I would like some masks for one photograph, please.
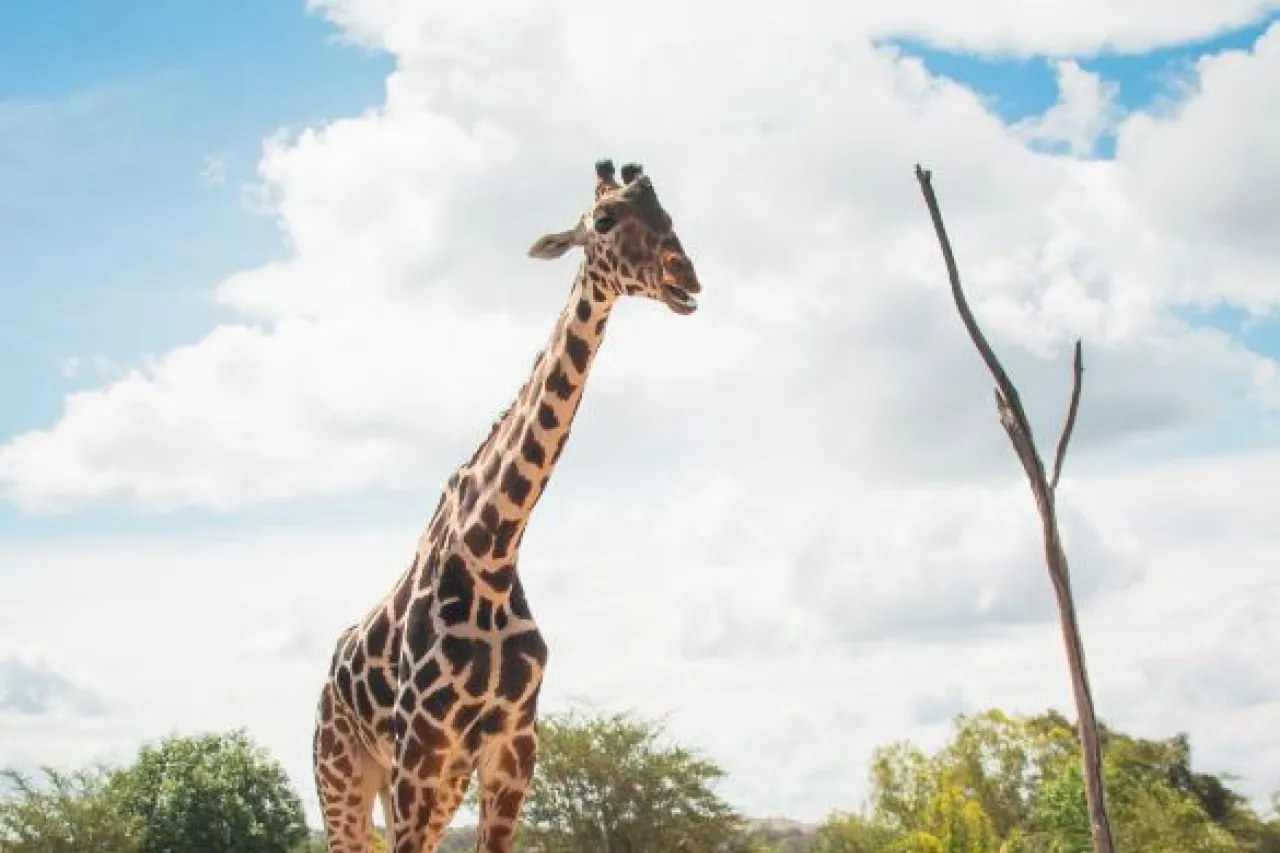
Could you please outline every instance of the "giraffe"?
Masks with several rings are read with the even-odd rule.
[[[649,179],[637,163],[623,165],[619,184],[612,161],[597,161],[594,203],[570,229],[542,236],[527,250],[531,258],[550,260],[580,246],[584,256],[547,346],[538,354],[530,377],[471,458],[450,476],[408,567],[385,598],[339,636],[319,699],[313,741],[315,777],[330,853],[371,853],[374,801],[380,799],[392,853],[435,853],[475,773],[479,787],[478,853],[510,853],[537,755],[536,708],[548,655],[517,571],[519,546],[531,515],[566,444],[595,355],[616,302],[623,296],[648,297],[685,316],[697,310],[698,278]]]

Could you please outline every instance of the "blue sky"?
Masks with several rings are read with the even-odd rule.
[[[916,41],[902,39],[885,42],[908,55],[918,57],[933,74],[950,78],[984,95],[989,105],[1008,123],[1042,113],[1056,102],[1058,95],[1053,64],[1059,57],[1028,57],[990,56],[944,51]],[[1082,68],[1118,85],[1118,104],[1126,111],[1143,109],[1172,94],[1177,82],[1198,57],[1234,50],[1248,50],[1280,15],[1272,15],[1253,25],[1225,32],[1215,37],[1139,54],[1107,54],[1073,57]],[[1251,316],[1247,311],[1231,305],[1218,305],[1204,308],[1185,308],[1177,313],[1188,322],[1227,331],[1251,349],[1274,358],[1280,358],[1280,324],[1272,318]],[[1114,137],[1106,136],[1099,142],[1098,157],[1114,156]]]
[[[263,139],[278,129],[350,114],[380,103],[390,58],[338,41],[334,29],[296,0],[66,0],[60,3],[0,4],[0,187],[0,386],[6,390],[0,417],[0,438],[53,423],[69,390],[103,384],[93,358],[128,367],[175,345],[195,340],[224,317],[211,298],[212,286],[230,272],[258,264],[284,250],[272,220],[246,210],[239,188],[252,179]],[[1052,66],[1047,59],[977,58],[900,40],[899,49],[920,57],[931,70],[977,89],[1010,121],[1040,113],[1057,99]],[[1139,109],[1164,94],[1177,71],[1199,55],[1250,46],[1266,26],[1260,24],[1207,41],[1145,55],[1080,58],[1082,66],[1118,83],[1123,107]],[[0,506],[0,534],[35,535],[148,526],[145,514],[94,509],[65,518],[32,519]],[[1185,316],[1237,333],[1258,351],[1280,356],[1280,336],[1274,323],[1253,321],[1234,309],[1223,307]],[[309,504],[254,510],[254,518],[279,520],[316,509]],[[222,523],[194,510],[174,514],[164,524]],[[201,176],[211,158],[220,164],[222,183],[213,186]],[[348,515],[360,501],[317,501]],[[82,361],[76,376],[63,375],[69,358]]]
[[[0,325],[0,386],[6,390],[0,432],[5,437],[55,422],[67,392],[102,384],[90,361],[99,356],[127,369],[148,355],[197,339],[224,316],[212,299],[212,285],[235,270],[256,265],[283,251],[274,222],[245,209],[238,187],[253,178],[263,139],[276,130],[346,115],[380,103],[390,58],[338,41],[336,30],[296,0],[72,0],[60,3],[0,4],[0,187]],[[65,532],[69,522],[78,531],[131,526],[135,513],[86,512],[69,519],[26,519],[7,507],[0,507],[0,533]],[[225,166],[224,183],[212,187],[201,176],[209,157]],[[86,365],[75,378],[62,374],[67,358],[80,358]]]
[[[1059,58],[990,56],[943,51],[909,39],[886,41],[907,54],[920,58],[932,73],[950,78],[986,95],[1000,116],[1010,122],[1041,113],[1056,102],[1057,92],[1052,63]],[[1134,55],[1107,53],[1091,56],[1072,57],[1083,68],[1118,84],[1120,105],[1127,110],[1141,109],[1171,92],[1170,83],[1199,56],[1231,50],[1248,50],[1278,16],[1274,15],[1253,25],[1221,34],[1213,38]]]
[[[258,264],[282,250],[272,221],[245,211],[238,186],[252,178],[263,139],[275,130],[348,114],[380,102],[390,59],[335,41],[335,31],[296,0],[72,0],[59,3],[17,3],[0,5],[0,180],[6,190],[0,198],[0,342],[7,355],[0,367],[8,404],[0,412],[0,434],[49,424],[56,417],[64,392],[78,384],[60,376],[64,358],[101,356],[122,365],[198,337],[221,317],[211,299],[212,285],[234,270]],[[225,184],[207,187],[200,174],[210,156],[225,164]],[[79,383],[95,384],[90,372]]]

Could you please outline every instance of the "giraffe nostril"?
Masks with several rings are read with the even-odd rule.
[[[698,281],[691,262],[685,257],[681,255],[672,254],[667,256],[664,271],[664,277],[669,283],[679,287],[689,293],[700,293],[701,287]]]

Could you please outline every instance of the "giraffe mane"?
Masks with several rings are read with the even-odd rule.
[[[492,423],[490,431],[484,440],[479,444],[466,464],[466,468],[474,465],[483,452],[492,445],[494,439],[501,425],[516,404],[514,401],[502,411]]]

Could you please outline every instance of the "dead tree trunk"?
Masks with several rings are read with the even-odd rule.
[[[1055,496],[1061,470],[1078,411],[1083,371],[1080,340],[1074,346],[1073,385],[1067,417],[1058,442],[1051,479],[1047,476],[1016,388],[990,347],[971,312],[961,286],[959,273],[931,181],[931,172],[916,165],[915,170],[942,252],[955,304],[969,335],[995,380],[996,412],[1026,473],[1041,518],[1046,560],[1057,602],[1077,712],[1086,794],[1095,853],[1114,853],[1113,839],[1106,805],[1102,774],[1102,760],[1095,713],[1070,581],[1067,559],[1061,542],[1056,515]]]

